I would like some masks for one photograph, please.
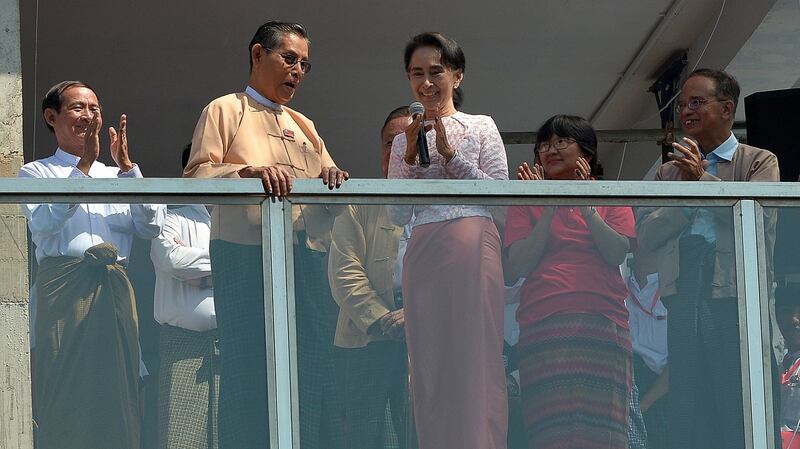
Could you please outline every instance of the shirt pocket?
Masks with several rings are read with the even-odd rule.
[[[298,146],[303,158],[304,168],[308,177],[311,178],[318,177],[321,172],[321,156],[317,149],[307,141],[298,142]]]
[[[381,257],[383,255],[376,255],[377,257],[372,260],[372,267],[370,275],[373,287],[377,290],[386,290],[391,284],[391,277],[393,273],[393,267],[390,263],[390,257],[387,256]]]
[[[666,320],[668,315],[667,309],[659,299],[652,311],[653,317],[657,320]]]

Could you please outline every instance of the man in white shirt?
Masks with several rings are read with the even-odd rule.
[[[125,270],[134,236],[150,239],[158,235],[163,223],[164,207],[155,205],[101,204],[30,204],[22,206],[35,244],[38,269],[36,278],[37,314],[35,325],[37,348],[33,362],[35,375],[33,382],[39,448],[105,448],[113,440],[118,448],[140,448],[139,372],[140,358],[135,297]],[[42,110],[47,126],[55,135],[59,147],[53,156],[25,164],[18,175],[23,178],[142,178],[141,171],[129,157],[125,114],[121,116],[119,130],[110,127],[111,155],[117,167],[107,166],[97,160],[100,153],[99,132],[102,126],[101,107],[94,90],[81,81],[64,81],[52,87],[43,99]]]
[[[205,205],[179,205],[168,207],[162,232],[151,244],[151,257],[155,270],[154,318],[161,326],[159,352],[160,361],[159,380],[159,449],[216,449],[218,445],[218,432],[217,419],[219,391],[219,359],[209,246],[211,217]],[[188,160],[190,146],[183,153],[183,168]]]
[[[626,305],[629,312],[629,326],[632,343],[634,380],[640,396],[637,407],[646,429],[646,447],[653,449],[665,449],[671,447],[668,441],[669,433],[666,420],[667,409],[668,369],[667,310],[660,299],[659,279],[657,271],[657,257],[640,246],[633,251],[633,258],[628,260],[631,271],[628,281],[629,294],[626,300]]]

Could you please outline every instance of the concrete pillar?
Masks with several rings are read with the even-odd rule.
[[[31,449],[33,445],[31,403],[30,358],[28,326],[28,272],[26,223],[16,204],[0,204],[0,449]],[[19,0],[0,0],[0,177],[15,177],[23,162],[22,121],[22,80],[21,69]]]

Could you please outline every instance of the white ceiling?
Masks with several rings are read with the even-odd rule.
[[[778,0],[726,69],[735,74],[742,86],[742,98],[758,91],[800,87],[800,0]],[[737,120],[745,120],[745,111],[742,106],[737,112]]]

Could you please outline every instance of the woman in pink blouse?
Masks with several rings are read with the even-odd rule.
[[[458,448],[463,449],[506,449],[507,408],[506,387],[502,358],[503,338],[503,281],[500,238],[487,208],[482,206],[424,206],[392,207],[394,220],[402,226],[414,217],[413,230],[404,260],[403,287],[407,340],[411,372],[411,394],[420,449]],[[393,141],[389,178],[424,179],[509,179],[505,149],[494,121],[489,116],[471,115],[458,111],[462,97],[460,86],[464,75],[465,57],[457,43],[440,33],[423,33],[412,38],[405,48],[405,63],[412,93],[425,106],[425,117],[417,116],[408,128]],[[417,134],[421,126],[425,126],[430,153],[430,167],[421,167],[418,163]]]

